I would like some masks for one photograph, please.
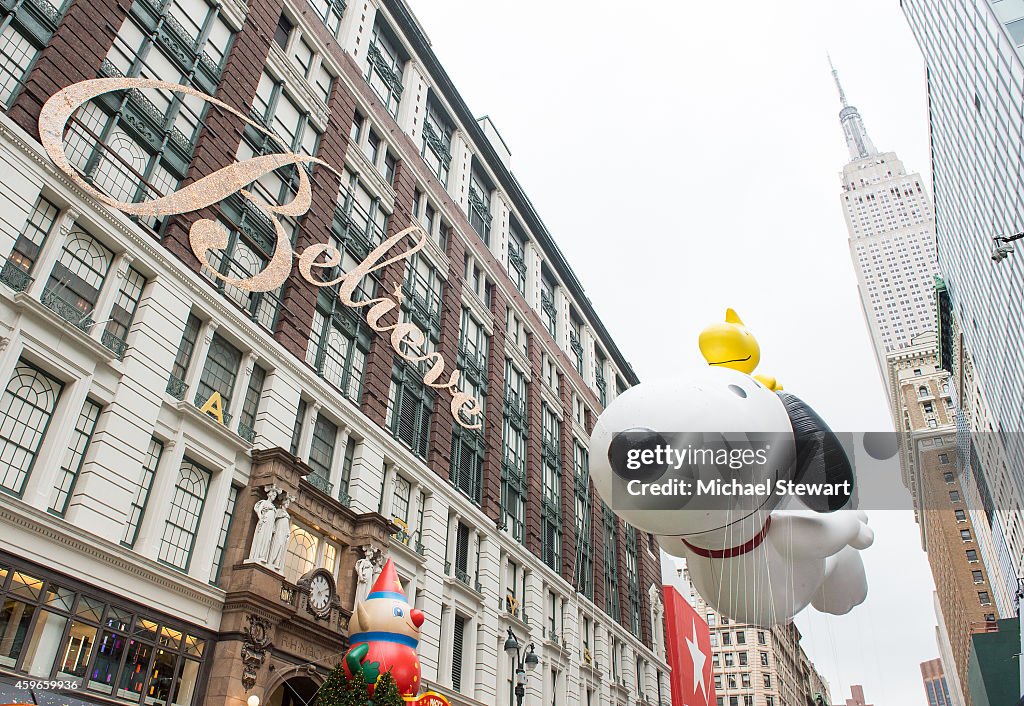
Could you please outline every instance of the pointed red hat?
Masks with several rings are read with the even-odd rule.
[[[389,558],[367,596],[367,600],[377,598],[387,598],[407,602],[407,598],[394,567],[393,561]]]

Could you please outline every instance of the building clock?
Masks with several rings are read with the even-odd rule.
[[[306,581],[307,601],[307,609],[318,619],[327,619],[335,601],[336,586],[333,577],[329,571],[321,568],[311,573]]]

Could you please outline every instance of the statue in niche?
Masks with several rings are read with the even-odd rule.
[[[264,486],[266,497],[256,502],[254,507],[254,511],[258,518],[254,531],[250,554],[246,561],[264,564],[268,564],[275,526],[276,508],[275,501],[281,491],[275,486]]]
[[[357,578],[356,603],[360,602],[365,599],[369,592],[371,583],[380,573],[384,563],[383,551],[370,545],[365,545],[361,548],[364,556],[357,560],[355,567]]]
[[[284,566],[291,530],[290,516],[288,510],[292,499],[286,495],[277,508],[275,514],[275,522],[273,538],[271,543],[269,565],[274,571],[282,572]]]

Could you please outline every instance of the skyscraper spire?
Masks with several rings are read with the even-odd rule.
[[[839,115],[850,154],[851,160],[863,159],[878,153],[866,131],[861,117],[857,109],[853,106],[849,105],[838,75],[838,71],[834,67],[829,55],[829,65],[838,90],[842,108]]]
[[[833,64],[829,53],[828,59],[832,74],[838,90],[841,102],[843,107],[847,107],[847,100],[838,75],[838,72],[833,65]]]

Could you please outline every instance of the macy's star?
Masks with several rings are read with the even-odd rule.
[[[696,697],[698,684],[704,694],[705,704],[707,704],[709,698],[704,679],[704,666],[707,658],[705,654],[699,646],[695,622],[693,625],[693,641],[686,637],[686,642],[689,650],[693,668],[693,685],[692,692]]]

